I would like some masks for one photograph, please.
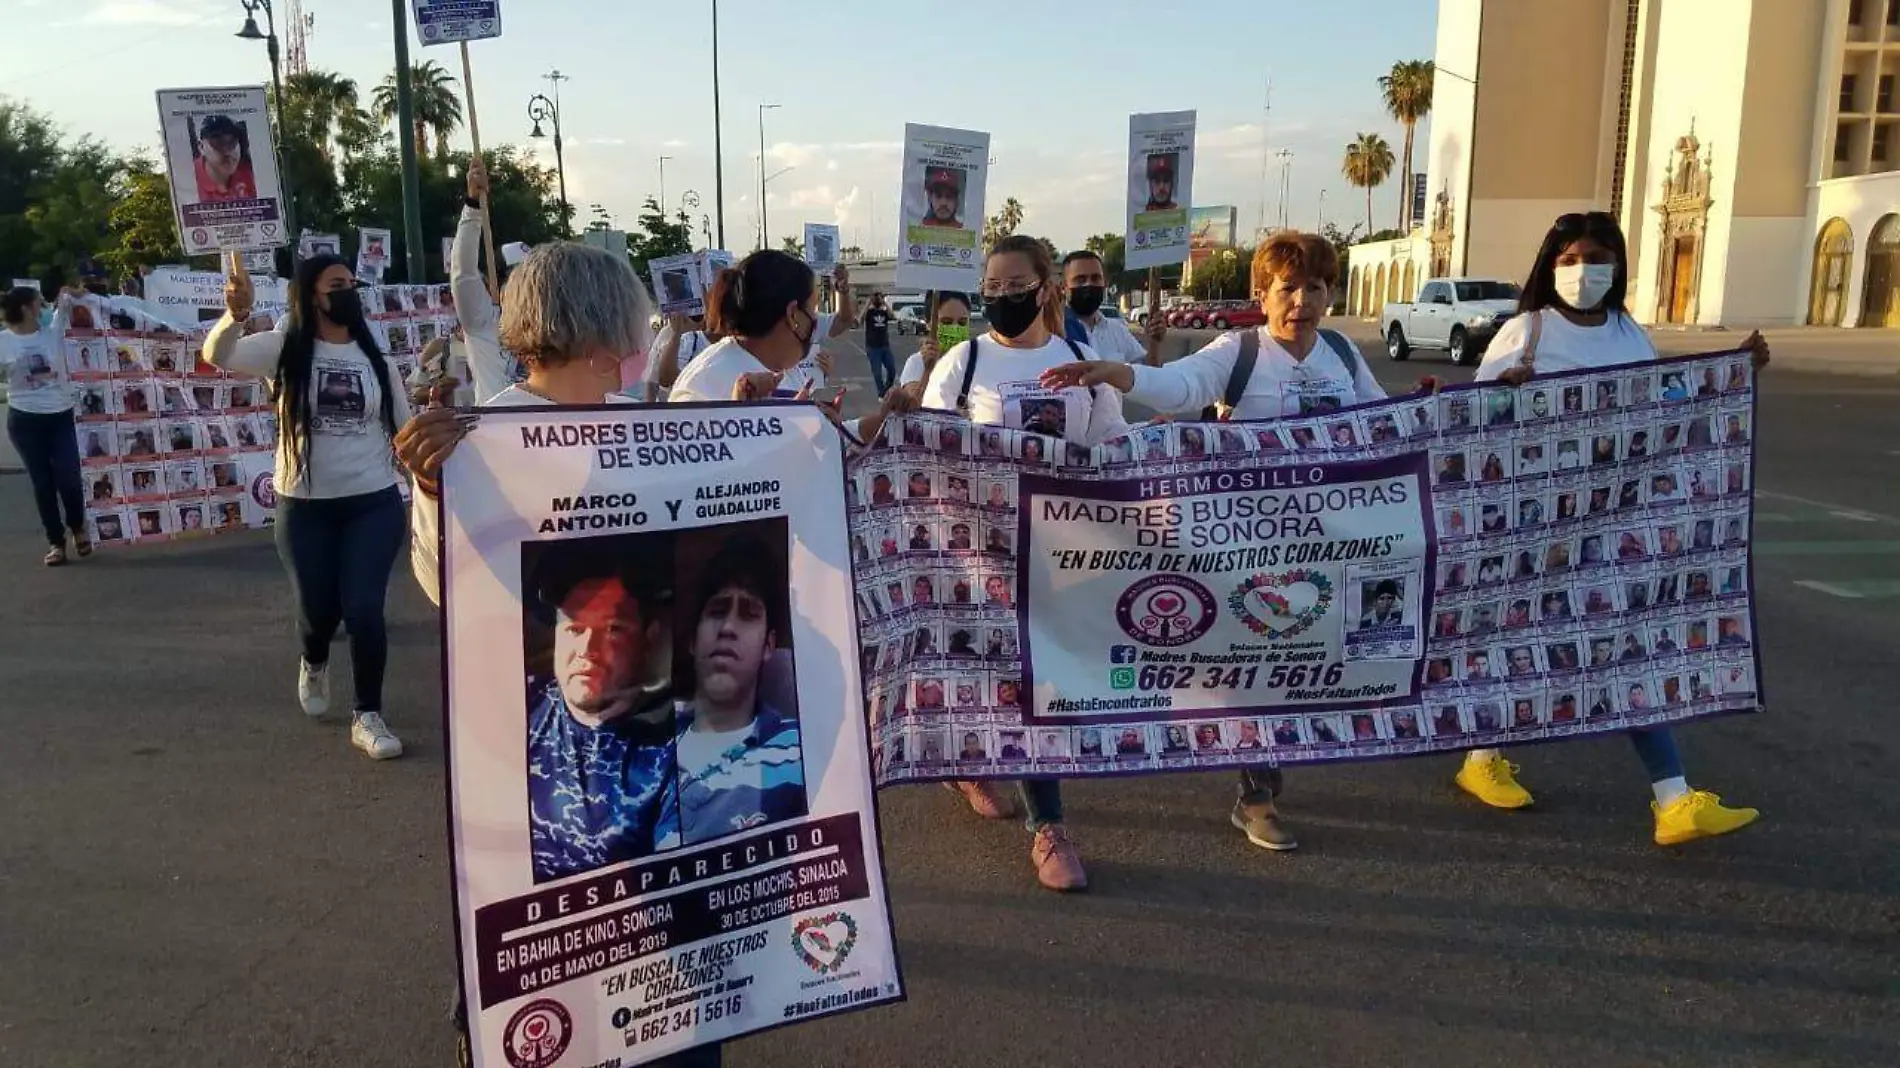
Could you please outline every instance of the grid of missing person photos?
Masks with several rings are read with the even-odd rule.
[[[185,330],[147,315],[109,308],[102,300],[77,303],[65,343],[65,357],[76,395],[75,420],[90,535],[96,545],[129,544],[269,527],[273,520],[274,492],[270,484],[278,433],[277,416],[266,380],[224,372],[200,359],[208,328]],[[453,309],[442,286],[367,288],[366,307],[381,309],[371,327],[389,355],[392,378],[404,381],[414,370],[420,345],[453,329]],[[260,309],[248,332],[273,330],[278,312]]]
[[[879,782],[1035,774],[1079,775],[1380,756],[1489,746],[1627,728],[1760,707],[1750,583],[1755,382],[1747,353],[1719,353],[1586,373],[1540,376],[1523,386],[1465,387],[1266,423],[1152,424],[1086,449],[1030,432],[975,426],[945,412],[889,419],[882,436],[853,466],[848,483],[863,667]],[[1017,476],[1025,472],[1087,481],[1329,460],[1372,459],[1428,451],[1437,557],[1417,698],[1368,710],[1069,727],[1025,724],[1016,605]]]

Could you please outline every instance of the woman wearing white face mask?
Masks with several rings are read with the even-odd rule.
[[[1657,360],[1657,353],[1646,331],[1631,318],[1625,307],[1628,268],[1625,238],[1613,217],[1601,211],[1560,216],[1545,237],[1521,297],[1519,315],[1498,330],[1475,378],[1521,385],[1535,374],[1581,370]],[[1627,732],[1653,783],[1656,843],[1666,846],[1739,829],[1758,818],[1756,809],[1724,807],[1715,794],[1689,788],[1673,736],[1667,728],[1644,728]],[[1496,749],[1469,752],[1456,784],[1490,806],[1509,809],[1530,806],[1532,795],[1514,780],[1514,768]],[[1757,368],[1768,363],[1768,347],[1757,332],[1741,346],[1752,350]]]

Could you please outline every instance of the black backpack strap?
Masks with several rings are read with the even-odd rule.
[[[1065,336],[1064,339],[1076,361],[1080,362],[1086,359],[1081,350],[1077,342],[1073,339]]]
[[[955,409],[958,413],[967,417],[969,413],[968,401],[973,382],[978,353],[977,337],[973,334],[967,341],[968,351],[960,387],[955,404]]]
[[[1240,332],[1240,350],[1230,374],[1221,399],[1208,414],[1216,421],[1228,421],[1241,398],[1257,364],[1260,344],[1258,331],[1253,328]]]
[[[1320,336],[1338,356],[1346,370],[1350,379],[1355,383],[1360,371],[1360,360],[1357,351],[1344,335],[1337,331],[1328,329],[1320,329]]]

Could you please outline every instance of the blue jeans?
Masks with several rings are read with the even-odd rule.
[[[68,530],[83,536],[86,530],[81,468],[74,416],[70,410],[57,413],[31,413],[9,408],[7,419],[8,436],[28,473],[38,514],[48,545],[64,547]]]
[[[1020,793],[1026,810],[1028,828],[1033,831],[1046,824],[1054,824],[1063,822],[1063,805],[1060,788],[1060,781],[1055,779],[1026,779],[1019,782]]]
[[[304,660],[315,668],[327,663],[331,642],[340,624],[347,626],[357,711],[381,711],[388,645],[385,624],[385,602],[390,575],[407,536],[406,516],[399,491],[393,486],[382,491],[345,497],[309,499],[280,495],[275,526],[276,544],[291,581]]]
[[[895,382],[898,372],[893,351],[888,345],[876,346],[867,345],[867,351],[876,390],[879,397],[883,396]]]
[[[1671,731],[1667,727],[1630,729],[1628,736],[1653,783],[1684,776],[1684,770],[1680,755]]]

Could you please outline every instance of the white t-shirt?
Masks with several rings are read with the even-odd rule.
[[[1317,414],[1356,404],[1384,399],[1387,394],[1372,375],[1363,356],[1348,338],[1344,340],[1356,358],[1357,373],[1349,372],[1347,363],[1321,335],[1303,360],[1294,358],[1263,326],[1258,328],[1259,350],[1255,366],[1231,417],[1237,420],[1256,420]],[[1128,398],[1163,413],[1195,413],[1222,401],[1241,350],[1241,333],[1228,333],[1195,353],[1160,367],[1134,365],[1134,384]]]
[[[693,359],[707,350],[712,344],[702,330],[693,330],[681,337],[676,354],[676,377],[683,372]],[[660,364],[660,354],[672,338],[673,328],[670,322],[662,325],[653,343],[642,377],[643,384],[658,386],[658,375]]]
[[[926,371],[924,359],[921,352],[913,352],[905,361],[898,377],[897,384],[902,385],[924,380]]]
[[[418,491],[411,496],[411,558],[412,570],[419,585],[434,604],[440,605],[440,590],[438,502]],[[484,403],[480,407],[548,406],[554,403],[515,384],[508,387]],[[637,404],[634,399],[619,394],[609,394],[604,399],[605,404]]]
[[[1102,359],[1134,364],[1146,363],[1147,349],[1132,333],[1126,323],[1117,318],[1103,315],[1099,323],[1091,325],[1086,319],[1081,320],[1089,336],[1089,345]]]
[[[670,402],[705,401],[731,401],[735,384],[746,374],[770,372],[768,368],[731,337],[716,343],[682,369],[668,396]]]
[[[37,414],[56,414],[73,410],[75,399],[62,339],[64,331],[57,325],[28,334],[19,334],[10,329],[0,328],[0,373],[4,374],[9,390],[8,405],[17,412]]]
[[[1090,446],[1127,431],[1119,393],[1108,386],[1047,390],[1037,380],[1043,371],[1077,361],[1076,352],[1058,335],[1036,349],[1007,348],[993,333],[982,335],[968,399],[970,417],[975,423],[1050,434],[1076,445]],[[943,355],[931,371],[921,403],[927,408],[954,412],[972,343],[963,341]],[[1083,361],[1097,358],[1091,347],[1078,345]]]
[[[354,343],[336,344],[318,340],[314,346],[310,383],[310,441],[301,470],[293,470],[288,456],[294,428],[280,425],[274,487],[278,494],[306,499],[347,497],[377,492],[396,485],[399,479],[390,433],[382,421],[382,390],[368,355]],[[206,360],[221,369],[266,379],[273,379],[289,335],[273,331],[242,337],[244,327],[226,314],[213,328],[205,345]],[[400,428],[411,416],[402,381],[391,364],[389,368],[395,426]]]
[[[1659,357],[1647,332],[1625,313],[1612,311],[1602,326],[1578,326],[1550,308],[1537,312],[1518,315],[1499,327],[1474,377],[1480,381],[1494,380],[1518,362],[1529,341],[1531,316],[1540,316],[1539,336],[1533,358],[1535,372],[1556,373],[1655,360]]]

